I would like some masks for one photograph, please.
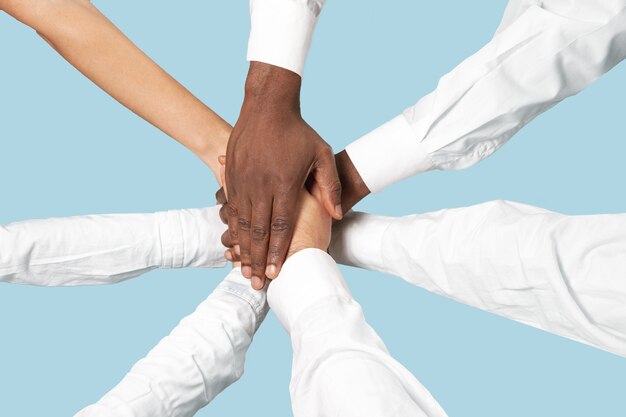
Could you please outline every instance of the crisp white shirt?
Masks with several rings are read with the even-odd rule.
[[[257,329],[268,311],[265,292],[252,290],[249,282],[236,269],[231,271],[206,300],[201,303],[193,313],[185,318],[143,358],[136,363],[122,380],[99,400],[78,412],[74,417],[190,417],[212,400],[223,390],[242,376],[244,370],[245,356]],[[99,267],[98,260],[94,259],[94,269]],[[123,236],[118,233],[121,241]]]
[[[346,150],[359,173],[370,190],[376,192],[389,185],[420,172],[436,169],[461,169],[472,165],[492,154],[530,121],[562,100],[579,92],[626,57],[626,0],[510,0],[502,22],[492,40],[480,50],[441,78],[436,89],[396,117],[348,146]],[[285,67],[301,74],[315,23],[322,1],[286,0],[251,0],[252,24],[247,58]]]
[[[469,207],[443,210],[431,213],[395,218],[350,212],[334,229],[330,252],[337,262],[396,275],[414,285],[492,313],[626,357],[626,214],[568,216],[531,206],[507,201],[494,201]]]
[[[473,206],[398,218],[352,213],[334,227],[330,253],[340,263],[393,274],[430,291],[508,318],[621,355],[626,357],[626,279],[626,230],[626,214],[614,214],[586,216],[567,216],[535,207],[507,201],[493,201]],[[220,221],[218,207],[147,214],[92,216],[18,222],[0,228],[0,280],[35,285],[88,285],[118,282],[158,267],[211,267],[224,265],[220,236],[225,227]]]
[[[366,322],[360,306],[352,297],[334,261],[325,252],[315,249],[306,249],[295,254],[287,260],[279,277],[268,286],[267,301],[291,337],[294,355],[291,388],[292,407],[295,417],[318,417],[343,416],[366,417],[447,416],[437,402],[409,371],[392,358],[377,334]],[[265,290],[256,292],[236,267],[199,307],[130,370],[120,383],[97,402],[80,411],[75,417],[190,417],[242,375],[247,350],[268,309]]]
[[[111,284],[135,277],[155,268],[209,267],[221,267],[227,265],[223,255],[225,249],[220,243],[220,237],[227,227],[219,220],[219,207],[201,209],[174,210],[149,214],[127,214],[83,216],[24,221],[0,226],[0,281],[43,286],[59,286]]]
[[[302,76],[305,62],[311,43],[315,26],[320,12],[324,4],[324,0],[250,0],[251,29],[249,38],[247,58],[250,61],[258,61],[288,69]]]

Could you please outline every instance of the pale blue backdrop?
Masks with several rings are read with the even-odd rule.
[[[28,28],[0,14],[0,223],[43,217],[118,212],[141,212],[212,205],[215,185],[208,170],[193,155],[118,104],[74,70]],[[435,296],[385,275],[344,268],[349,283],[373,327],[382,335],[392,353],[422,381],[452,416],[491,417],[626,416],[626,360]],[[115,286],[82,288],[37,288],[0,284],[0,417],[69,416],[110,389],[130,367],[210,292],[227,270],[154,271],[141,278]],[[506,1],[470,2],[458,0],[436,1],[329,1],[321,17],[306,70],[303,97],[303,115],[337,150],[392,117],[434,88],[438,78],[487,42],[498,25]],[[365,201],[359,208],[383,214],[399,215],[473,204],[493,199],[510,199],[568,213],[610,213],[626,211],[624,107],[626,65],[621,65],[574,99],[567,100],[529,125],[493,157],[466,171],[429,173],[401,183]],[[99,0],[94,3],[155,60],[231,123],[237,119],[246,67],[245,54],[249,22],[247,1],[188,1],[184,2]],[[260,330],[249,353],[245,376],[198,415],[203,416],[291,416],[288,389],[291,354],[288,339],[272,314]]]

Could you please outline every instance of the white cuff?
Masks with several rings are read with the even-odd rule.
[[[332,236],[329,252],[332,257],[337,263],[372,270],[384,270],[385,266],[384,260],[382,255],[384,242],[384,235],[394,219],[389,217],[377,216],[359,212],[349,212],[341,222],[337,222],[333,227]]]
[[[226,248],[221,244],[221,235],[227,228],[221,221],[219,217],[219,206],[209,208],[197,209],[173,210],[157,213],[158,218],[162,257],[160,268],[218,268],[227,265],[223,254]]]
[[[356,169],[371,192],[375,193],[392,184],[415,174],[433,169],[434,167],[426,148],[414,132],[404,115],[400,115],[391,120],[347,146],[346,150]]]
[[[284,264],[278,277],[271,282],[267,291],[268,303],[285,329],[290,333],[294,325],[303,312],[320,300],[332,296],[340,296],[351,300],[350,292],[334,260],[324,251],[317,249],[305,249],[290,257]]]
[[[248,46],[247,60],[263,62],[290,70],[302,76],[305,62],[311,42],[318,15],[304,2],[279,0],[260,0],[251,2],[250,8],[251,18],[251,29]]]
[[[263,320],[269,309],[266,299],[267,299],[266,290],[267,287],[261,290],[256,290],[251,287],[250,280],[242,276],[240,266],[232,270],[228,275],[218,286],[213,293],[221,292],[225,292],[233,295],[248,303],[255,313],[257,317],[256,326],[255,331]],[[252,336],[253,332],[250,333]]]

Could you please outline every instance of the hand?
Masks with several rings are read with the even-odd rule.
[[[284,261],[293,231],[297,204],[301,190],[310,174],[320,189],[320,197],[326,211],[337,219],[341,218],[341,184],[338,178],[331,147],[301,118],[299,106],[300,76],[285,69],[252,61],[246,84],[246,93],[240,116],[229,140],[227,151],[226,180],[229,186],[228,213],[229,232],[231,241],[239,251],[243,275],[264,281],[266,276],[272,278],[277,276]]]
[[[342,207],[347,211],[370,193],[370,191],[359,174],[346,151],[344,150],[335,155],[336,166],[340,180],[342,184]],[[220,217],[225,224],[228,224],[228,210],[226,193],[224,187],[216,193],[217,203],[222,205],[220,212]],[[222,236],[222,243],[230,249],[225,252],[225,256],[229,261],[238,262],[239,258],[232,243],[229,232],[227,230]],[[219,163],[225,165],[225,156],[220,156]],[[225,186],[224,181],[224,173],[219,180],[220,185]]]
[[[320,203],[321,191],[317,185],[313,184],[311,193],[303,187],[300,191],[294,226],[294,233],[289,246],[287,257],[307,248],[317,248],[326,251],[330,244],[332,220]],[[220,156],[218,160],[221,166],[220,173],[220,182],[223,186],[216,194],[219,203],[224,206],[219,210],[222,221],[227,222],[226,213],[227,209],[228,189],[225,177],[225,156]],[[234,267],[240,266],[239,256],[232,253],[232,248],[225,251],[226,258],[233,262]],[[260,290],[265,286],[265,281],[255,277],[251,280],[253,288]],[[223,244],[231,248],[230,235],[226,231],[222,237]]]
[[[304,189],[300,193],[298,204],[293,236],[289,248],[287,258],[300,251],[309,248],[317,248],[326,252],[330,244],[331,234],[332,219],[326,211],[319,201],[320,191],[316,186],[310,193]]]

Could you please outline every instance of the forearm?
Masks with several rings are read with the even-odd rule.
[[[428,170],[453,170],[466,168],[490,156],[530,121],[564,99],[578,93],[626,57],[626,0],[595,0],[566,2],[545,0],[541,2],[524,2],[512,1],[511,4],[528,4],[525,8],[507,15],[500,30],[488,44],[440,79],[436,89],[400,115],[351,144],[345,149],[370,191],[376,192],[393,183]]]
[[[75,417],[122,417],[131,415],[135,417],[190,417],[216,397],[221,391],[240,378],[244,370],[245,355],[256,331],[267,313],[265,292],[253,291],[236,268],[226,278],[206,300],[193,313],[182,320],[178,326],[142,359],[136,363],[122,381],[98,401],[77,413]]]
[[[625,356],[626,352],[626,280],[619,279],[626,274],[626,262],[622,255],[626,250],[626,215],[567,216],[530,206],[504,201],[495,201],[474,206],[394,219],[354,212],[336,226],[330,252],[339,262],[396,275],[415,285],[475,307]]]
[[[136,46],[87,0],[62,0],[48,1],[32,0],[20,1],[6,1],[5,10],[16,18],[34,29],[71,64],[119,102],[188,148],[204,161],[218,177],[219,171],[217,156],[225,153],[230,130],[230,126],[170,76]]]
[[[294,357],[290,389],[295,417],[316,416],[333,416],[341,409],[341,416],[446,416],[444,412],[436,401],[408,370],[392,358],[381,339],[365,320],[360,305],[354,300],[333,260],[321,250],[307,249],[297,253],[287,260],[279,277],[270,284],[268,291],[268,302],[291,337]]]
[[[218,207],[203,209],[176,210],[147,214],[98,215],[26,221],[0,226],[0,281],[43,286],[61,286],[111,284],[132,278],[156,268],[209,267],[220,267],[225,264],[220,237],[226,227],[219,221]]]

